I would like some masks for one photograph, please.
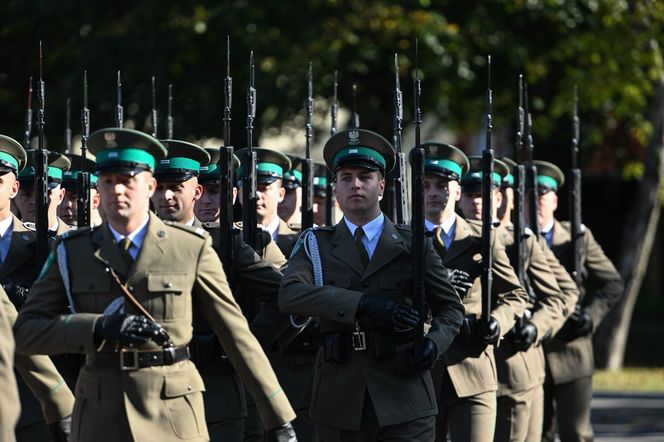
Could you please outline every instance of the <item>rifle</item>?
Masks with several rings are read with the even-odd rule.
[[[532,132],[532,117],[528,109],[528,89],[527,82],[524,86],[525,117],[525,130],[527,145],[527,174],[526,178],[528,182],[528,192],[530,215],[530,227],[534,233],[535,238],[539,238],[541,234],[538,217],[538,196],[537,169],[534,163],[534,146]]]
[[[117,79],[116,88],[117,102],[115,115],[115,119],[116,127],[121,128],[123,127],[123,117],[122,94],[121,71],[119,69],[117,72]]]
[[[65,147],[66,153],[71,153],[72,145],[72,133],[70,125],[71,108],[70,104],[71,101],[69,96],[66,101],[66,117],[65,140]]]
[[[514,203],[515,216],[514,217],[514,245],[516,252],[515,270],[522,286],[526,287],[525,283],[527,279],[525,269],[525,265],[527,252],[525,238],[525,228],[526,224],[525,219],[524,209],[526,186],[526,172],[525,167],[521,162],[519,156],[523,150],[524,140],[525,114],[523,103],[523,75],[519,75],[518,92],[518,96],[519,104],[517,110],[517,126],[515,148],[515,157],[517,165],[514,171],[514,176],[515,180],[514,187],[515,192]]]
[[[391,180],[393,184],[391,191],[391,198],[386,199],[387,204],[393,206],[387,210],[394,219],[397,224],[403,224],[407,222],[408,215],[407,196],[406,158],[402,150],[402,135],[403,101],[402,94],[400,87],[398,58],[396,52],[394,56],[395,74],[394,111],[394,144],[396,151],[396,162],[394,170],[391,173]]]
[[[32,127],[32,106],[33,78],[31,75],[29,78],[28,94],[26,111],[25,116],[24,146],[24,149],[27,150],[30,148],[31,135]]]
[[[224,80],[224,100],[223,133],[224,145],[220,147],[220,156],[218,164],[220,171],[220,256],[229,284],[233,284],[230,280],[232,274],[233,256],[233,176],[234,172],[233,165],[233,148],[230,141],[231,133],[232,85],[232,79],[230,75],[230,39],[227,35],[227,49],[226,53],[227,69],[226,76]]]
[[[313,227],[314,172],[314,162],[311,156],[311,141],[313,129],[312,127],[313,107],[314,102],[312,97],[313,91],[313,80],[312,65],[310,61],[308,75],[308,96],[305,102],[306,115],[305,136],[306,140],[305,151],[305,157],[302,161],[303,182],[302,197],[302,206],[301,204],[302,215],[301,228],[304,230]]]
[[[168,103],[167,107],[168,111],[167,116],[167,139],[173,139],[174,119],[172,115],[172,104],[173,100],[172,93],[172,84],[169,84],[168,89]]]
[[[246,127],[247,139],[247,149],[241,159],[241,164],[243,165],[242,188],[242,208],[243,230],[244,241],[260,254],[262,254],[262,246],[259,242],[257,231],[257,220],[256,205],[257,201],[256,192],[256,154],[253,150],[253,127],[256,111],[256,94],[254,72],[254,54],[251,50],[249,62],[249,86],[247,92],[247,123]]]
[[[492,293],[492,257],[493,205],[493,193],[492,182],[494,155],[492,147],[492,101],[491,78],[491,56],[487,56],[487,87],[485,99],[486,109],[486,143],[482,155],[482,240],[481,247],[482,253],[481,286],[482,320],[488,324],[492,307],[491,297]]]
[[[350,124],[350,128],[360,128],[360,119],[359,114],[357,111],[357,85],[353,82],[352,89],[352,111]]]
[[[580,121],[578,115],[578,93],[576,85],[574,91],[573,120],[573,129],[571,151],[571,155],[572,161],[569,173],[569,181],[570,219],[573,250],[574,256],[572,272],[572,276],[577,285],[581,287],[583,283],[582,273],[583,263],[582,257],[583,239],[583,234],[581,230],[581,171],[578,167],[578,162]]]
[[[424,183],[425,170],[424,166],[425,156],[424,148],[420,145],[421,110],[420,106],[421,84],[419,77],[418,61],[419,55],[417,38],[415,44],[415,73],[413,85],[414,103],[415,146],[410,153],[412,171],[411,182],[411,194],[412,212],[411,225],[412,233],[411,246],[414,270],[412,299],[413,307],[419,314],[419,322],[415,332],[415,349],[421,348],[424,333],[424,326],[426,307],[424,280],[425,258]]]
[[[81,148],[82,166],[77,178],[77,189],[78,193],[77,210],[77,225],[79,228],[90,224],[90,202],[91,198],[90,191],[91,187],[90,182],[91,177],[89,171],[85,170],[87,155],[87,145],[90,128],[90,113],[88,107],[88,94],[87,71],[84,71],[83,96],[83,107],[81,113],[82,134],[81,141]]]
[[[152,88],[152,99],[151,122],[152,131],[151,135],[155,138],[157,138],[158,128],[158,116],[156,106],[156,93],[155,76],[152,76],[151,82]]]
[[[326,199],[325,203],[326,207],[326,216],[325,221],[327,226],[332,226],[334,222],[334,211],[335,207],[334,203],[333,182],[334,177],[330,169],[326,168],[327,183],[326,184]],[[333,97],[331,108],[331,119],[330,136],[332,136],[336,133],[337,129],[338,99],[338,85],[337,72],[335,69],[334,74]]]
[[[50,250],[48,232],[48,205],[49,201],[48,182],[48,153],[44,147],[45,141],[44,137],[45,117],[45,84],[43,80],[43,56],[42,43],[40,40],[39,47],[39,63],[38,98],[38,113],[37,117],[38,137],[38,147],[34,153],[34,162],[35,172],[34,183],[36,202],[36,226],[37,242],[36,246],[37,262],[40,267],[46,260]]]

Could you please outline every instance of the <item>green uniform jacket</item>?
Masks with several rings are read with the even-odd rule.
[[[96,352],[114,352],[114,344],[107,343],[97,350],[93,334],[94,324],[111,301],[123,297],[121,290],[106,272],[105,267],[113,267],[140,303],[162,324],[177,347],[188,345],[192,337],[193,308],[197,309],[211,326],[244,382],[255,397],[265,427],[272,428],[291,420],[295,416],[268,363],[230,291],[220,262],[212,247],[209,235],[181,225],[166,224],[151,213],[147,232],[136,262],[128,269],[106,223],[95,229],[82,229],[64,240],[70,286],[77,313],[66,315],[59,314],[68,305],[57,256],[51,254],[45,271],[35,284],[15,324],[17,351],[28,354],[86,353],[89,361],[81,371],[77,385],[72,430],[72,441],[136,439],[153,441],[180,440],[204,441],[208,439],[203,409],[203,382],[193,363],[187,360],[166,366],[149,367],[132,371],[121,371],[116,364],[91,364]],[[129,302],[124,302],[127,314],[138,314],[138,310]],[[155,343],[149,342],[140,349],[160,349]]]
[[[0,398],[2,398],[3,403],[0,409],[0,440],[10,442],[15,441],[15,436],[14,429],[20,413],[20,405],[17,387],[13,369],[14,363],[14,343],[13,334],[10,321],[5,312],[5,308],[0,308]],[[3,299],[7,296],[1,288],[0,290]]]
[[[613,305],[621,299],[624,289],[624,284],[622,278],[612,263],[606,256],[590,230],[583,225],[582,230],[583,234],[582,261],[585,268],[582,272],[584,284],[580,288],[580,303],[591,315],[595,329],[608,313]],[[561,384],[592,375],[594,368],[594,361],[591,334],[568,342],[555,338],[545,344],[546,361],[555,384]],[[570,230],[570,224],[566,222],[561,223],[556,220],[553,227],[554,231],[551,249],[562,265],[571,273],[574,259]],[[585,285],[591,283],[595,289],[590,297],[586,296]]]
[[[20,306],[30,287],[39,274],[39,267],[35,261],[36,251],[36,240],[34,230],[30,229],[25,225],[14,214],[13,216],[11,244],[6,257],[0,266],[0,282],[14,304]]]
[[[296,242],[300,232],[293,229],[284,221],[280,219],[279,222],[279,226],[277,230],[277,236],[276,243],[279,248],[285,257],[289,257],[294,246]]]
[[[283,280],[279,298],[279,305],[283,311],[319,317],[321,332],[353,332],[356,319],[356,311],[359,300],[363,293],[379,294],[404,303],[411,303],[413,264],[411,252],[411,233],[408,228],[396,227],[386,216],[383,230],[372,258],[364,271],[360,254],[344,221],[334,226],[314,229],[322,262],[324,287],[314,285],[312,264],[301,246],[291,258]],[[316,361],[310,412],[313,419],[326,425],[353,431],[360,431],[365,394],[369,394],[375,409],[379,426],[389,426],[436,414],[437,406],[430,371],[407,375],[397,374],[394,361],[377,362],[364,352],[351,350],[348,361],[343,363],[325,361],[321,350]],[[437,346],[439,355],[445,351],[457,333],[463,317],[463,308],[457,295],[445,276],[446,272],[428,240],[426,246],[425,286],[428,306],[432,314],[431,327],[427,335]]]
[[[543,337],[552,336],[560,329],[578,301],[578,291],[570,292],[562,291],[550,266],[542,245],[530,231],[530,235],[525,238],[526,252],[524,267],[536,299],[528,298],[527,308],[532,314],[530,320],[537,328],[537,340],[527,351],[521,352],[515,350],[511,337],[506,338],[495,351],[499,387],[497,395],[501,396],[527,390],[542,384],[545,377],[544,355],[541,343]],[[511,263],[516,262],[518,252],[514,244],[514,226],[510,224],[499,228],[500,238],[505,246]]]
[[[434,375],[437,385],[442,385],[444,370],[448,373],[458,396],[465,397],[476,395],[484,392],[497,390],[497,379],[493,348],[479,343],[467,344],[463,339],[456,339],[434,369]],[[474,285],[464,294],[460,294],[467,315],[475,314],[479,319],[484,315],[482,311],[480,273],[481,275],[481,222],[468,220],[456,215],[455,237],[449,249],[445,248],[441,235],[441,228],[436,228],[434,236],[434,245],[446,268],[463,270],[471,275]],[[501,337],[509,332],[515,324],[516,317],[522,316],[525,309],[527,294],[520,284],[506,254],[504,246],[494,233],[492,250],[493,256],[492,275],[493,273],[492,300],[493,308],[490,314],[499,322]]]

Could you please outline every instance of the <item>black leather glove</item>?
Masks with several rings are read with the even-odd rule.
[[[407,329],[417,326],[419,319],[419,315],[417,311],[407,305],[398,303],[388,298],[381,297],[364,294],[360,299],[357,307],[356,314],[357,318],[366,317],[378,323],[380,327],[389,330]]]
[[[590,334],[593,330],[593,326],[594,326],[592,318],[588,312],[584,309],[580,307],[580,313],[576,316],[575,321],[575,330],[578,337],[585,336]]]
[[[479,340],[486,344],[496,344],[500,337],[500,326],[498,322],[494,317],[490,316],[487,321],[480,319],[477,325],[478,335]]]
[[[448,269],[448,277],[449,281],[455,289],[460,297],[463,298],[471,287],[472,287],[474,282],[474,278],[467,272],[459,269]]]
[[[578,305],[576,305],[575,310],[565,323],[557,335],[558,338],[568,342],[583,336],[586,336],[592,332],[594,324],[592,318],[587,311]]]
[[[438,355],[436,344],[430,339],[424,338],[420,349],[415,349],[416,353],[414,363],[414,368],[418,371],[428,370],[432,369],[437,359]]]
[[[66,442],[68,441],[71,429],[71,415],[61,419],[60,421],[48,424],[48,430],[51,441],[56,442]]]
[[[125,347],[133,347],[142,345],[151,340],[161,346],[170,339],[168,335],[161,325],[141,315],[128,315],[121,313],[114,313],[110,315],[104,315],[95,323],[94,334],[95,338],[100,342],[104,340],[114,341]]]
[[[265,442],[297,442],[297,437],[294,430],[292,423],[288,422],[277,428],[265,431]]]
[[[537,337],[537,329],[533,323],[527,320],[523,324],[517,325],[514,329],[514,346],[517,351],[525,351],[532,346],[535,341]]]

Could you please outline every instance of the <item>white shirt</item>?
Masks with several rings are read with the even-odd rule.
[[[149,215],[146,214],[146,217],[142,224],[126,236],[130,239],[132,243],[128,251],[134,260],[136,259],[141,247],[147,233],[147,229],[149,220]],[[110,230],[114,237],[117,244],[126,237],[125,236],[116,231],[109,223],[108,225]]]
[[[550,222],[541,229],[542,234],[547,234],[553,228],[555,220],[553,218]]]
[[[11,213],[7,218],[1,221],[0,222],[0,263],[4,262],[5,259],[9,251],[11,244],[11,239],[13,228],[12,229],[13,221],[13,216]]]
[[[362,238],[362,243],[366,249],[369,259],[371,259],[376,248],[379,239],[384,227],[384,214],[381,212],[377,217],[368,223],[362,226],[365,234]],[[344,220],[352,236],[354,236],[357,226],[351,222],[344,216]]]
[[[280,218],[276,215],[273,220],[273,221],[268,225],[263,228],[269,232],[271,236],[273,241],[276,241],[278,237],[278,230],[280,222]]]

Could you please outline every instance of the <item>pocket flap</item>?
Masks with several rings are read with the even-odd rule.
[[[202,392],[206,390],[202,379],[197,371],[186,371],[164,376],[164,394],[165,398],[173,398],[197,392]]]
[[[76,386],[76,397],[81,397],[86,399],[98,401],[100,398],[100,377],[92,376],[84,374],[80,374]]]
[[[166,272],[152,273],[148,273],[148,291],[153,292],[183,292],[186,284],[186,273]]]

